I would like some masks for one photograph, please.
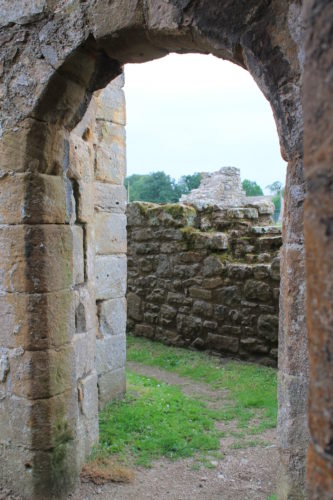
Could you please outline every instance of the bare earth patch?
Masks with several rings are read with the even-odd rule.
[[[84,482],[76,492],[69,497],[73,500],[107,499],[118,500],[202,500],[266,500],[275,490],[275,483],[277,463],[276,433],[274,429],[268,430],[258,436],[254,436],[251,446],[237,449],[241,442],[230,434],[237,431],[235,423],[216,422],[218,429],[226,432],[227,436],[220,441],[219,459],[214,454],[206,456],[204,462],[196,457],[172,461],[165,459],[160,459],[154,462],[151,468],[134,467],[134,478],[129,484],[109,482],[100,486],[90,482]],[[155,367],[151,367],[136,363],[130,362],[127,367],[136,373],[157,379],[170,384],[179,386],[186,395],[197,397],[216,407],[221,407],[226,394],[225,390],[215,391],[207,384],[198,382],[178,376],[174,373]],[[245,442],[249,442],[252,438],[248,436]]]

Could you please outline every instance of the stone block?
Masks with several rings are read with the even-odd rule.
[[[203,276],[208,277],[216,276],[221,274],[223,267],[223,265],[219,257],[211,256],[209,256],[204,260],[202,272]]]
[[[113,299],[104,301],[98,303],[99,332],[101,336],[114,335],[125,335],[126,331],[126,298],[117,298]]]
[[[253,270],[252,266],[249,265],[244,263],[228,263],[227,266],[227,274],[229,278],[233,281],[243,281],[248,278],[252,277]]]
[[[168,292],[167,297],[167,302],[174,305],[192,305],[193,300],[190,298],[181,293]]]
[[[248,280],[244,287],[244,293],[246,298],[252,300],[269,301],[272,297],[272,291],[269,285],[262,281],[252,280]]]
[[[95,222],[95,232],[96,254],[98,255],[120,253],[125,253],[127,248],[126,221],[126,216],[122,214],[112,213],[96,213],[94,218]]]
[[[255,264],[253,267],[253,275],[256,280],[269,280],[271,273],[271,266],[268,264]]]
[[[94,212],[94,185],[93,181],[89,182],[84,182],[79,180],[77,181],[72,181],[76,197],[77,213],[77,218],[78,222],[90,222],[93,220]]]
[[[266,251],[268,252],[274,250],[279,250],[282,244],[282,235],[273,235],[271,236],[261,236],[259,239],[259,245],[262,252]]]
[[[278,377],[278,396],[279,404],[278,425],[279,445],[281,449],[286,450],[290,448],[295,450],[300,449],[305,449],[308,443],[309,438],[307,416],[307,402],[308,380],[301,376],[294,376],[279,372]]]
[[[106,373],[110,371],[116,370],[124,367],[126,358],[126,337],[122,335],[115,336],[108,336],[103,339],[97,339],[96,344],[96,368],[98,375]]]
[[[245,208],[244,211],[245,218],[252,219],[258,219],[258,210],[255,208]]]
[[[84,243],[85,251],[85,274],[86,280],[90,283],[95,283],[96,276],[95,257],[95,229],[94,224],[85,224],[84,239],[85,245]]]
[[[49,398],[72,388],[75,384],[75,354],[71,344],[57,350],[35,351],[28,351],[18,350],[10,359],[10,372],[8,382],[10,384],[11,390],[16,396],[31,399]]]
[[[0,293],[0,320],[2,327],[1,339],[2,345],[10,349],[21,347],[25,350],[41,350],[49,348],[56,348],[71,341],[75,331],[74,313],[75,309],[73,292],[70,290],[61,290],[61,291],[42,294]]]
[[[155,330],[153,326],[145,324],[137,324],[136,323],[134,332],[136,336],[141,336],[151,338],[153,338],[155,334]]]
[[[92,421],[98,421],[98,379],[97,374],[94,369],[91,373],[84,378],[80,380],[79,385],[79,403],[80,409],[83,415],[88,419]]]
[[[245,216],[245,209],[241,208],[231,208],[227,210],[227,218],[234,219],[243,219]]]
[[[226,352],[237,353],[239,348],[239,339],[235,337],[229,337],[211,333],[208,333],[207,338],[207,347],[212,350]]]
[[[0,226],[0,258],[1,262],[0,283],[0,289],[11,292],[46,292],[64,289],[72,285],[74,272],[73,265],[73,233],[70,226],[46,224],[47,225],[15,226]]]
[[[195,300],[193,304],[193,306],[192,310],[195,315],[210,317],[212,316],[213,307],[210,303],[200,300]]]
[[[223,324],[223,325],[219,327],[219,333],[224,336],[232,336],[239,337],[241,333],[241,327],[238,326],[228,325]]]
[[[75,133],[70,133],[69,150],[69,169],[68,174],[69,178],[81,181],[86,184],[92,183],[94,178],[94,154],[92,148],[90,148],[89,143],[84,140]]]
[[[96,331],[95,329],[85,333],[76,334],[73,339],[73,346],[75,354],[76,364],[75,362],[76,372],[76,378],[77,380],[81,378],[86,374],[93,370],[95,365],[96,345]]]
[[[219,304],[214,306],[215,311],[214,312],[215,317],[219,320],[225,320],[227,317],[228,319],[229,312],[229,308],[224,305]]]
[[[96,329],[97,325],[96,304],[94,287],[90,283],[90,285],[81,286],[76,288],[74,292],[75,298],[75,327],[76,333],[81,333]]]
[[[254,337],[250,337],[246,338],[241,338],[240,342],[241,348],[245,350],[247,352],[261,354],[267,354],[270,350],[269,346],[262,341]]]
[[[209,289],[213,289],[217,288],[221,286],[223,282],[223,278],[219,277],[207,278],[203,280],[202,285],[204,288]]]
[[[127,303],[128,317],[137,321],[141,321],[142,319],[142,302],[140,297],[136,294],[130,291],[127,295]]]
[[[299,245],[291,245],[285,244],[281,253],[281,289],[282,293],[280,299],[280,318],[283,318],[280,328],[279,335],[279,368],[286,373],[293,375],[298,375],[302,374],[307,377],[309,368],[308,355],[308,342],[307,338],[304,334],[306,331],[306,317],[304,308],[306,296],[305,279],[305,262],[304,247]],[[292,352],[293,356],[288,355]]]
[[[3,3],[1,6],[1,18],[0,25],[1,27],[11,25],[15,23],[22,25],[33,22],[39,19],[42,15],[45,8],[46,8],[47,2],[46,0],[36,0],[32,3],[23,1],[19,2],[18,3],[15,10],[11,9],[7,3]]]
[[[35,174],[30,173],[28,174],[18,174],[5,176],[0,181],[0,223],[13,224],[18,224],[22,223],[31,224],[41,223],[52,224],[65,224],[75,219],[75,203],[70,182],[65,182],[63,177],[51,175]]]
[[[197,287],[190,287],[189,290],[190,297],[195,298],[197,298],[206,300],[210,300],[212,296],[212,291]]]
[[[1,430],[0,447],[2,443],[8,447],[13,446],[17,448],[30,448],[43,450],[47,450],[57,445],[66,436],[70,439],[74,439],[76,422],[78,417],[77,393],[71,389],[55,396],[51,398],[39,398],[35,400],[29,400],[25,398],[13,397],[8,398],[0,403]]]
[[[240,290],[238,286],[234,285],[230,286],[226,286],[221,289],[220,289],[215,292],[217,301],[222,305],[233,306],[235,306],[240,303],[242,297],[241,296]]]
[[[98,97],[98,105],[96,117],[97,120],[103,120],[117,124],[124,125],[126,124],[126,118],[125,97],[124,92],[118,85],[114,85],[112,82],[106,87],[105,87]]]
[[[270,272],[272,279],[278,281],[280,280],[280,259],[281,258],[278,257],[274,258],[271,264],[271,274]]]
[[[76,285],[84,282],[84,258],[83,235],[83,228],[77,225],[71,226],[73,236],[73,274],[74,284]]]
[[[152,291],[146,298],[148,302],[159,303],[157,304],[164,302],[166,293],[164,289],[158,288],[156,288],[152,290]]]
[[[278,338],[278,333],[279,319],[277,315],[263,314],[258,317],[258,331],[259,335],[273,342],[277,342]]]
[[[108,148],[100,146],[96,152],[95,173],[95,179],[99,181],[107,182],[119,185],[123,184],[126,174],[126,167],[125,144],[122,151],[120,144],[116,143],[113,146]]]
[[[126,271],[127,265],[126,260],[126,256],[116,255],[111,255],[109,256],[96,256],[96,299],[98,300],[124,297],[126,292]]]
[[[98,446],[99,438],[99,431],[98,418],[88,419],[83,414],[79,414],[77,429],[78,442],[77,445],[77,451],[76,451],[78,463],[79,465],[83,465],[87,460],[91,454],[93,448]],[[96,392],[98,396],[97,390],[96,386]]]
[[[161,313],[161,317],[168,319],[173,319],[176,317],[177,313],[177,309],[169,305],[165,304],[163,305],[162,306],[160,311]]]
[[[124,396],[126,389],[126,374],[124,368],[120,368],[120,369],[108,372],[103,374],[98,377],[99,410],[102,410],[106,404],[113,400]]]
[[[206,320],[203,323],[203,328],[207,330],[213,330],[213,331],[217,330],[217,327],[218,325],[216,321],[212,321]]]
[[[66,132],[60,127],[56,127],[52,124],[36,120],[32,118],[28,118],[21,122],[20,126],[6,132],[2,135],[0,143],[1,173],[22,173],[29,169],[41,173],[54,173],[49,171],[56,165],[63,166],[65,154],[64,147],[66,139]]]
[[[177,332],[182,335],[188,335],[194,334],[198,335],[201,331],[202,327],[202,319],[199,317],[193,316],[189,316],[182,314],[177,314]]]
[[[125,212],[126,206],[127,192],[124,186],[109,184],[110,183],[95,182],[94,184],[95,194],[94,202],[96,211],[107,212]],[[147,238],[143,238],[144,240]]]

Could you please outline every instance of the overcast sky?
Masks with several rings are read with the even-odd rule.
[[[269,104],[248,72],[235,65],[212,56],[200,55],[181,55],[171,54],[165,58],[142,64],[128,64],[125,68],[125,89],[127,108],[127,155],[128,175],[135,173],[147,173],[162,170],[173,177],[205,171],[214,171],[223,166],[235,166],[241,168],[241,177],[257,181],[263,188],[277,179],[284,184],[286,165],[281,156],[276,128],[271,109]]]

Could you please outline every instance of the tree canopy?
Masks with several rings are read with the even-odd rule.
[[[264,194],[261,187],[254,181],[251,181],[247,179],[244,179],[242,183],[243,190],[245,191],[247,197],[248,196],[259,196]]]
[[[265,187],[273,194],[274,195],[278,193],[282,190],[282,183],[280,181],[276,181],[271,184]]]
[[[182,194],[187,194],[193,189],[199,187],[201,178],[200,174],[198,173],[191,175],[182,176],[178,182],[162,171],[157,171],[146,175],[134,174],[125,179],[125,186],[129,194],[129,201],[144,201],[158,203],[174,203],[178,202]]]

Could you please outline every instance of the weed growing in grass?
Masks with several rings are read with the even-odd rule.
[[[199,451],[217,450],[219,446],[219,433],[215,428],[216,411],[209,409],[199,400],[185,396],[179,388],[163,383],[151,378],[128,372],[127,376],[128,390],[124,400],[111,403],[100,415],[100,449],[102,453],[116,454],[121,457],[133,457],[136,464],[149,466],[152,460],[162,456],[172,459],[192,456]]]
[[[276,427],[277,411],[277,383],[276,370],[252,364],[233,361],[222,363],[219,359],[215,359],[207,354],[179,348],[169,347],[157,342],[152,342],[148,340],[128,335],[128,343],[127,360],[133,361],[152,366],[157,366],[166,370],[173,371],[182,376],[208,383],[214,388],[219,389],[224,388],[228,390],[229,402],[224,409],[219,411],[219,419],[227,421],[237,419],[239,428],[247,429],[247,433],[258,434],[269,428]],[[251,426],[251,421],[256,416],[257,424]]]

